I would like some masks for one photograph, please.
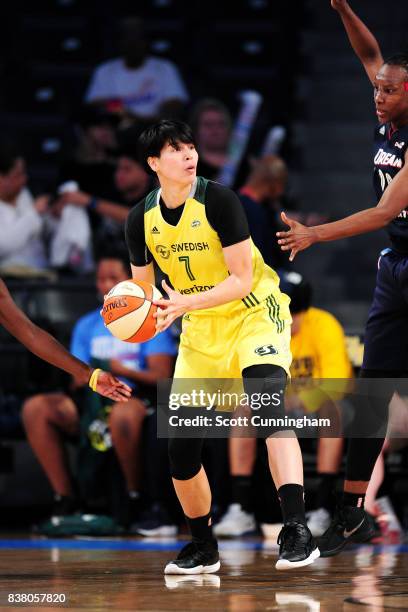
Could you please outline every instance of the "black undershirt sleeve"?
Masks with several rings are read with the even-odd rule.
[[[217,233],[221,241],[222,247],[228,247],[243,241],[250,237],[250,233],[247,218],[242,203],[236,194],[230,189],[214,182],[207,183],[206,198],[206,215],[209,222],[212,227]]]
[[[131,210],[128,216],[125,227],[125,237],[129,253],[131,263],[136,266],[145,266],[154,260],[145,242],[144,219],[145,200],[144,199],[134,206]]]

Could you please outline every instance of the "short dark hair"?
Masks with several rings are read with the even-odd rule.
[[[141,154],[145,168],[151,172],[151,170],[147,162],[148,157],[159,157],[162,149],[168,143],[177,149],[180,143],[189,144],[195,144],[193,133],[189,125],[183,122],[175,120],[168,120],[164,119],[145,129],[140,136],[138,142]]]
[[[394,54],[385,59],[384,64],[396,66],[399,66],[403,68],[408,72],[408,52],[400,52],[395,54]]]
[[[17,146],[12,143],[8,142],[0,142],[0,174],[6,174],[12,169],[18,158],[22,157],[21,153]]]

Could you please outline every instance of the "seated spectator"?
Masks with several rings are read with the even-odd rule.
[[[73,205],[85,209],[101,217],[103,221],[96,230],[94,239],[96,253],[106,245],[106,241],[117,248],[125,246],[124,240],[123,225],[128,215],[130,208],[143,198],[153,187],[152,179],[140,163],[138,151],[136,146],[127,145],[119,154],[114,175],[115,185],[121,198],[121,203],[107,200],[81,190],[64,194],[58,200],[58,206]]]
[[[291,350],[293,357],[291,368],[292,386],[306,378],[328,379],[332,378],[347,379],[352,376],[352,368],[347,353],[344,333],[340,324],[330,313],[311,306],[311,287],[294,271],[285,275],[281,283],[281,289],[291,297],[290,308],[293,320],[292,329]],[[229,448],[232,494],[231,504],[220,521],[213,529],[217,536],[239,536],[255,529],[256,525],[253,508],[252,484],[251,479],[256,453],[256,440],[252,438],[238,438],[230,437]],[[318,438],[317,471],[321,479],[316,502],[316,510],[308,514],[308,526],[314,534],[319,535],[323,533],[330,522],[330,514],[333,483],[337,476],[342,456],[343,438]],[[308,401],[308,394],[299,393],[285,398],[287,408],[297,407],[309,413],[325,407]]]
[[[147,44],[142,19],[131,17],[120,21],[120,43],[121,57],[106,62],[98,66],[94,72],[86,96],[86,102],[100,103],[123,112],[135,119],[140,118],[147,118],[154,121],[161,117],[171,117],[176,118],[181,112],[188,99],[188,95],[178,70],[172,62],[163,59],[148,55],[147,50]]]
[[[210,98],[204,98],[197,103],[193,108],[190,119],[191,126],[196,140],[197,149],[199,153],[199,159],[197,169],[197,174],[211,180],[216,180],[220,172],[227,160],[229,139],[230,139],[232,124],[232,118],[228,109],[223,103],[216,99]]]
[[[112,336],[106,328],[98,308],[80,319],[73,330],[71,350],[74,355],[96,368],[108,363],[112,372],[125,379],[133,389],[133,397],[126,403],[109,403],[87,395],[84,404],[80,407],[67,395],[60,393],[38,395],[28,399],[23,406],[23,421],[29,443],[43,468],[54,491],[55,501],[54,515],[68,515],[80,506],[76,486],[69,468],[64,448],[65,440],[80,435],[80,467],[77,476],[82,496],[106,492],[106,451],[113,447],[126,483],[128,501],[119,516],[122,523],[127,527],[138,519],[140,507],[141,462],[140,457],[142,425],[147,414],[155,405],[157,380],[171,376],[175,352],[175,347],[169,330],[142,344],[123,342]],[[107,255],[98,262],[96,280],[98,293],[102,297],[117,283],[130,277],[129,262],[117,255]]]
[[[26,186],[27,180],[25,161],[17,148],[3,144],[0,148],[0,223],[2,230],[0,238],[0,264],[3,274],[31,274],[33,270],[41,270],[50,266],[56,268],[70,267],[76,271],[88,271],[92,266],[90,251],[91,231],[87,215],[82,211],[70,206],[57,216],[52,213],[49,196],[42,196],[34,199]],[[48,242],[49,258],[46,253],[46,238]]]
[[[16,148],[8,144],[1,144],[0,149],[0,225],[2,230],[0,237],[0,265],[3,270],[10,267],[21,266],[34,269],[43,269],[47,267],[47,262],[43,232],[43,215],[47,208],[47,200],[40,198],[34,199],[26,187],[27,177],[25,162],[20,153]]]
[[[254,162],[250,175],[238,194],[243,204],[247,216],[251,237],[263,256],[265,262],[276,270],[288,268],[288,258],[282,251],[274,238],[276,232],[283,227],[280,217],[280,199],[284,194],[287,182],[288,172],[285,162],[280,158],[274,155],[269,155]]]
[[[116,130],[117,122],[116,116],[95,105],[84,105],[78,112],[74,118],[75,132],[77,139],[73,153],[65,159],[60,168],[59,179],[59,184],[69,181],[77,182],[81,190],[99,197],[115,200],[120,197],[114,182],[114,175],[116,162],[117,142]]]

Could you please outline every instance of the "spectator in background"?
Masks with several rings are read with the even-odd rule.
[[[35,271],[42,270],[50,266],[57,269],[70,268],[77,272],[87,272],[92,264],[89,256],[91,232],[87,215],[73,207],[68,207],[61,213],[50,208],[50,196],[42,196],[34,199],[26,186],[27,178],[25,161],[17,148],[3,144],[0,148],[0,265],[4,274],[31,274]],[[49,258],[46,252],[46,241],[48,246]]]
[[[0,151],[0,265],[3,270],[11,267],[20,266],[33,269],[43,269],[47,267],[47,262],[43,232],[43,214],[47,207],[47,200],[40,198],[34,199],[26,187],[27,181],[26,165],[18,149],[8,144],[0,144]]]
[[[205,177],[211,180],[216,180],[220,172],[227,160],[229,139],[231,134],[232,124],[232,118],[228,109],[223,103],[216,99],[210,98],[204,98],[197,103],[193,108],[190,119],[190,122],[196,141],[199,158],[197,169],[197,174]]]
[[[282,255],[282,251],[272,238],[278,230],[282,228],[282,224],[280,220],[280,198],[284,195],[288,177],[288,172],[285,162],[280,158],[274,155],[269,155],[254,161],[252,169],[246,182],[239,192],[239,196],[243,204],[247,217],[251,235],[254,242],[263,256],[265,262],[277,271],[288,268],[288,258]]]
[[[69,396],[59,393],[40,395],[29,398],[23,406],[23,421],[29,443],[47,475],[55,494],[54,515],[68,515],[78,508],[76,490],[65,453],[64,442],[67,436],[78,436],[80,429],[90,441],[90,450],[82,440],[81,447],[89,450],[81,459],[78,477],[88,478],[82,486],[82,491],[89,492],[106,483],[106,470],[96,469],[89,463],[96,462],[93,450],[101,456],[113,445],[125,478],[128,494],[128,504],[122,516],[123,522],[128,525],[137,519],[140,507],[140,485],[141,471],[140,452],[142,425],[149,408],[155,406],[157,380],[171,376],[175,352],[175,346],[169,331],[160,334],[151,340],[142,344],[124,342],[112,336],[105,327],[98,308],[83,316],[77,323],[73,331],[71,346],[72,354],[95,367],[101,367],[103,363],[109,363],[113,372],[126,379],[133,390],[133,395],[126,404],[121,402],[110,405],[105,401],[96,405],[93,398],[88,395],[80,410]],[[100,299],[117,283],[130,277],[128,260],[118,255],[106,256],[98,262],[96,283]]]
[[[115,185],[120,197],[120,201],[109,201],[91,192],[79,191],[63,194],[59,199],[58,206],[72,205],[86,209],[101,218],[102,222],[98,224],[94,237],[94,248],[97,253],[103,249],[108,241],[111,247],[119,248],[125,247],[123,225],[128,215],[130,208],[143,198],[153,187],[152,178],[144,169],[139,160],[139,153],[136,145],[131,145],[127,143],[126,147],[119,151],[114,176]]]
[[[118,122],[116,116],[95,105],[84,105],[79,111],[74,118],[77,141],[73,155],[65,160],[60,169],[59,182],[74,181],[79,184],[81,191],[94,194],[95,196],[114,200],[119,197],[114,181],[114,176],[116,160],[117,144],[116,127]]]
[[[178,117],[182,111],[188,99],[188,95],[178,70],[172,62],[148,55],[148,47],[142,20],[134,17],[121,20],[119,33],[121,57],[106,62],[98,66],[93,73],[86,97],[87,102],[102,103],[108,107],[125,113],[134,119],[141,118],[148,119],[152,121],[162,117]]]

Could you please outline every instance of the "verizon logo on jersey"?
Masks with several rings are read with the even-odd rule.
[[[402,160],[394,154],[388,153],[381,148],[377,153],[374,158],[374,164],[382,166],[391,166],[397,168],[401,168],[403,164]]]

